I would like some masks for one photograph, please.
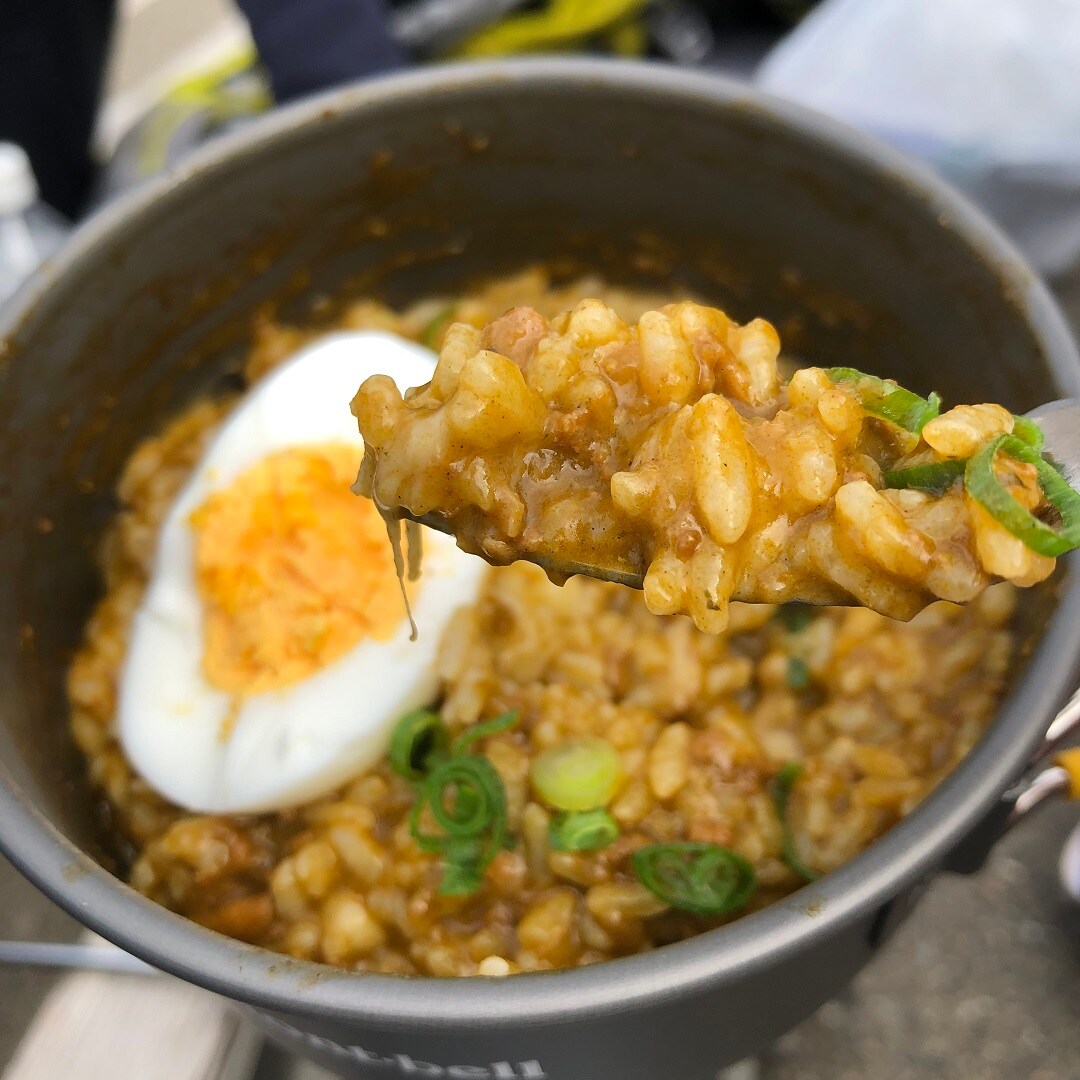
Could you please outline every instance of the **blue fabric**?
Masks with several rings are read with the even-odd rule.
[[[407,62],[406,53],[389,37],[386,7],[382,0],[236,0],[248,20],[259,55],[268,72],[277,102],[283,102],[343,83],[403,67]]]

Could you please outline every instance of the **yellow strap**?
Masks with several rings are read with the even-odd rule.
[[[251,67],[258,60],[253,46],[243,46],[232,51],[218,62],[194,75],[181,80],[174,84],[165,95],[165,100],[191,104],[203,105],[217,93],[220,85]]]
[[[496,56],[525,52],[561,49],[577,45],[621,20],[638,13],[646,6],[648,0],[551,0],[542,11],[509,18],[472,36],[455,51],[456,55],[468,57]]]
[[[232,52],[218,63],[193,76],[178,82],[167,92],[161,102],[147,115],[140,133],[137,165],[139,176],[153,175],[165,166],[170,144],[179,129],[201,113],[214,124],[221,124],[237,116],[265,111],[274,105],[269,93],[262,85],[230,87],[228,82],[255,64],[257,57],[253,47],[246,46]]]
[[[603,36],[603,41],[616,55],[628,57],[641,57],[647,52],[649,40],[648,32],[642,20],[635,18],[628,18],[620,21],[609,28]]]
[[[1070,782],[1069,797],[1073,799],[1080,799],[1080,746],[1057,753],[1055,760],[1058,764],[1065,769],[1069,776]]]

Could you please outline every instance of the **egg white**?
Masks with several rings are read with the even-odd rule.
[[[436,690],[435,655],[441,634],[453,612],[476,597],[485,563],[456,549],[451,539],[425,529],[423,576],[412,596],[420,638],[410,643],[407,619],[389,641],[364,640],[336,661],[291,687],[245,697],[230,722],[231,696],[209,684],[203,673],[203,610],[195,582],[195,539],[189,517],[209,496],[268,455],[286,448],[337,440],[363,446],[348,404],[362,381],[374,373],[390,374],[404,388],[430,380],[435,358],[431,351],[387,333],[342,331],[307,347],[255,386],[226,421],[172,507],[160,531],[150,582],[133,624],[119,686],[118,729],[123,750],[138,773],[163,796],[186,809],[205,812],[256,812],[296,805],[327,793],[383,756],[392,726],[403,712],[430,701]]]

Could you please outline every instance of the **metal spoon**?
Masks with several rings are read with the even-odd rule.
[[[1045,404],[1026,414],[1027,418],[1039,424],[1046,438],[1044,453],[1060,466],[1066,479],[1071,486],[1080,490],[1080,399],[1065,399]]]
[[[1072,486],[1080,491],[1080,399],[1065,399],[1042,405],[1025,415],[1040,425],[1046,437],[1044,453],[1062,467],[1063,474]],[[533,563],[558,579],[582,575],[638,589],[643,589],[643,575],[636,571],[577,562],[549,552],[522,552],[518,558]],[[436,514],[414,515],[401,508],[394,511],[403,517],[448,535],[454,535],[449,523]],[[854,603],[851,599],[818,598],[806,597],[803,602],[837,606]]]

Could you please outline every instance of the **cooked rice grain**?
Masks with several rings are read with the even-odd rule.
[[[719,637],[698,633],[685,618],[652,616],[637,593],[583,579],[557,589],[530,566],[492,570],[476,607],[460,612],[441,645],[442,715],[455,731],[512,708],[522,711],[520,725],[480,744],[504,780],[517,845],[494,859],[474,897],[441,896],[439,857],[418,850],[407,827],[414,791],[383,763],[328,797],[296,810],[247,817],[188,814],[162,800],[134,774],[117,745],[113,721],[117,681],[129,628],[147,581],[157,528],[230,403],[195,405],[133,454],[119,487],[123,507],[104,546],[105,593],[68,675],[72,730],[117,826],[136,852],[129,880],[149,897],[211,928],[285,953],[354,969],[403,974],[502,976],[520,971],[582,965],[652,948],[722,923],[669,910],[634,878],[629,855],[647,843],[688,839],[722,843],[752,861],[761,884],[750,909],[778,899],[801,884],[781,856],[781,830],[769,790],[770,779],[789,760],[806,767],[790,801],[795,844],[804,861],[825,872],[851,858],[913,808],[975,744],[992,715],[1013,648],[1007,624],[1015,600],[1011,586],[995,586],[966,609],[938,603],[904,625],[860,609],[823,610],[802,630],[792,631],[767,608],[733,605],[729,629]],[[610,808],[623,833],[610,847],[591,854],[548,850],[549,812],[532,797],[528,764],[541,749],[580,735],[603,735],[618,749],[626,775]],[[531,304],[548,317],[590,295],[600,295],[626,319],[634,319],[663,299],[616,292],[588,279],[557,290],[533,271],[454,303],[454,317],[480,326],[512,305]],[[399,314],[367,301],[347,310],[344,325],[382,327],[418,338],[448,302],[435,299]],[[265,321],[250,356],[249,375],[265,372],[306,340],[303,333]],[[810,679],[805,690],[788,685],[791,659],[804,663]]]

